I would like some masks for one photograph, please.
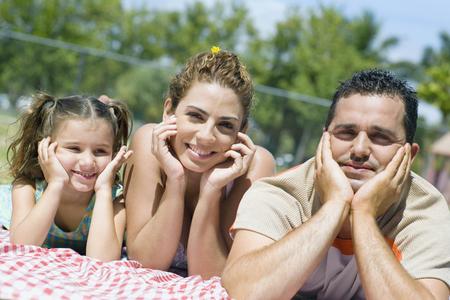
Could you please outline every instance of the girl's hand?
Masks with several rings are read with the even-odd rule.
[[[57,157],[56,158],[55,150],[57,146],[57,142],[50,143],[50,137],[46,137],[39,142],[38,147],[38,158],[39,164],[44,175],[44,177],[48,184],[53,183],[59,183],[64,185],[69,182],[69,175],[63,167]]]
[[[229,158],[224,162],[213,167],[202,175],[201,184],[201,190],[208,189],[212,191],[218,192],[231,181],[247,172],[256,151],[256,147],[250,138],[245,134],[239,131],[237,137],[240,142],[232,145],[230,149],[224,155]]]
[[[122,146],[114,158],[106,167],[101,173],[98,177],[95,184],[94,189],[96,192],[103,188],[111,190],[114,180],[115,176],[124,162],[133,154],[133,151],[127,150],[127,146]]]
[[[184,168],[181,163],[171,152],[168,143],[169,138],[176,135],[177,133],[176,117],[173,115],[166,120],[158,124],[153,128],[152,137],[152,147],[151,149],[153,154],[158,160],[161,164],[161,166],[166,174],[173,178],[184,178]]]
[[[333,159],[331,150],[330,135],[328,132],[324,132],[320,142],[316,151],[315,162],[315,188],[319,195],[322,202],[323,203],[336,200],[345,202],[350,204],[353,198],[354,194],[353,190],[348,179],[336,161]]]

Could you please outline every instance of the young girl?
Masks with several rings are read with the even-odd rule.
[[[120,191],[117,185],[117,172],[122,164],[133,153],[121,145],[126,145],[129,131],[129,113],[125,106],[118,102],[104,103],[92,97],[73,96],[62,98],[57,98],[41,93],[35,96],[29,109],[20,117],[20,127],[15,139],[8,149],[8,154],[13,178],[12,193],[12,215],[10,227],[10,238],[12,243],[35,245],[51,248],[56,247],[71,248],[78,252],[103,261],[115,260],[120,258],[125,225],[125,216],[124,205],[119,199],[113,200]]]
[[[234,220],[239,203],[244,193],[257,178],[273,175],[275,165],[272,155],[264,148],[256,146],[245,133],[253,94],[252,82],[246,70],[235,54],[213,48],[211,52],[200,53],[189,60],[183,70],[172,80],[164,106],[163,121],[158,124],[146,124],[136,132],[130,146],[134,153],[125,170],[125,194],[127,209],[127,248],[129,257],[139,261],[146,267],[174,271],[183,275],[199,274],[205,278],[221,274],[232,242],[228,231]]]

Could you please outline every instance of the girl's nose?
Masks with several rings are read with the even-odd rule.
[[[80,167],[86,170],[89,170],[95,167],[95,158],[92,153],[86,151],[81,154],[79,161]]]

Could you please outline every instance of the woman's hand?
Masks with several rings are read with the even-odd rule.
[[[108,190],[111,190],[114,180],[115,176],[119,170],[123,163],[125,163],[128,158],[133,154],[133,151],[127,150],[127,146],[122,146],[114,158],[106,167],[101,173],[98,177],[95,184],[94,189],[97,193],[100,189],[104,188]]]
[[[152,147],[151,149],[154,156],[158,159],[161,164],[161,166],[166,174],[170,175],[171,178],[184,178],[184,168],[180,161],[174,156],[170,150],[168,142],[169,142],[170,137],[175,136],[177,133],[176,117],[173,115],[166,120],[158,124],[153,128],[152,137]]]
[[[201,189],[203,190],[207,189],[215,192],[219,191],[231,181],[247,172],[256,151],[256,147],[250,138],[246,134],[239,132],[237,137],[240,142],[232,145],[230,149],[224,154],[228,159],[224,162],[213,167],[202,175],[201,184]]]
[[[57,142],[50,143],[50,137],[46,137],[39,142],[38,147],[38,158],[39,164],[44,175],[44,177],[48,184],[53,183],[58,183],[64,185],[69,182],[69,175],[63,167],[57,157],[56,158],[55,150],[57,146]]]

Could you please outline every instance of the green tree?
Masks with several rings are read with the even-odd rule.
[[[45,90],[53,94],[66,94],[76,92],[86,92],[93,93],[103,91],[102,87],[107,86],[114,74],[121,73],[127,66],[123,64],[118,66],[116,62],[95,60],[91,57],[84,57],[73,51],[47,45],[31,43],[27,41],[8,38],[3,35],[0,39],[0,67],[3,71],[0,75],[0,89],[8,92],[13,100],[19,95],[26,94],[39,90]],[[112,42],[109,38],[111,30],[120,18],[122,11],[120,0],[79,1],[75,0],[22,0],[18,1],[0,1],[0,29],[3,33],[18,32],[49,39],[63,41],[82,46],[109,50],[113,49]]]
[[[439,108],[443,115],[443,124],[447,126],[449,124],[450,108],[450,34],[443,32],[440,36],[441,45],[439,50],[434,50],[431,48],[427,48],[424,52],[422,63],[426,68],[425,71],[425,78],[419,85],[417,89],[419,97],[420,97],[433,104]]]
[[[323,98],[330,99],[339,81],[346,79],[355,71],[365,68],[378,66],[387,62],[386,51],[396,43],[396,38],[390,38],[376,45],[375,40],[379,32],[380,25],[376,21],[372,14],[365,12],[360,16],[352,18],[345,17],[342,12],[333,7],[322,6],[315,10],[302,11],[298,8],[290,9],[283,21],[277,24],[275,33],[267,39],[256,39],[250,45],[250,54],[248,59],[251,71],[257,82],[264,85],[277,87],[307,95]],[[270,143],[266,146],[276,155],[283,139],[290,136],[292,148],[290,153],[297,153],[297,160],[301,160],[306,152],[309,156],[315,147],[303,144],[315,136],[319,136],[325,117],[326,109],[320,106],[314,106],[291,100],[273,99],[260,99],[254,117],[261,129],[270,136]]]
[[[129,108],[133,111],[135,119],[147,122],[160,122],[163,109],[163,104],[168,87],[172,69],[165,67],[141,67],[132,69],[119,78],[116,85],[116,97],[119,99],[125,99]]]

